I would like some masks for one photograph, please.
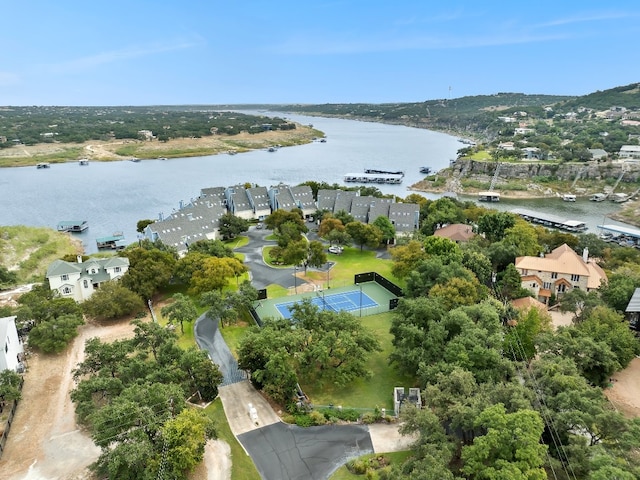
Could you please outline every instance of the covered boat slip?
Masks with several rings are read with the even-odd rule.
[[[540,224],[551,228],[555,228],[571,232],[583,232],[587,230],[585,222],[563,218],[555,215],[543,213],[531,210],[519,208],[511,210],[511,212],[520,216],[524,219],[531,222]]]
[[[640,230],[635,228],[617,225],[609,224],[604,224],[602,225],[598,225],[597,228],[604,232],[608,232],[615,236],[614,242],[618,239],[625,240],[625,246],[633,246],[637,247],[640,246]]]
[[[126,244],[124,242],[124,235],[118,232],[111,236],[96,238],[97,248],[100,249],[121,249],[125,248]]]
[[[63,221],[59,222],[57,226],[57,230],[61,232],[81,232],[85,230],[89,227],[87,220],[73,220],[71,221]]]
[[[366,183],[389,184],[401,184],[404,176],[403,174],[394,174],[372,173],[349,173],[344,176],[344,181],[350,183]]]
[[[482,192],[478,192],[478,201],[495,202],[499,202],[500,200],[500,193],[492,191],[486,191]]]

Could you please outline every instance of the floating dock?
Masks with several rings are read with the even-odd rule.
[[[396,174],[368,173],[349,173],[344,176],[344,182],[351,183],[365,183],[388,184],[398,184],[402,183],[404,175]]]
[[[571,232],[578,233],[586,231],[587,227],[585,223],[581,221],[567,219],[552,214],[548,214],[526,209],[518,208],[512,210],[510,212],[518,215],[529,222],[540,224],[550,228],[554,228]]]
[[[73,220],[71,221],[63,221],[59,222],[57,226],[57,230],[61,232],[70,232],[77,233],[82,232],[89,227],[87,220]]]
[[[482,192],[478,192],[478,201],[493,202],[499,202],[500,200],[500,193],[492,191],[486,191]]]

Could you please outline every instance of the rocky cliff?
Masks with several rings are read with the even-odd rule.
[[[625,173],[621,181],[625,183],[634,183],[640,181],[640,163],[613,163],[609,162],[571,163],[553,164],[540,162],[522,163],[501,163],[498,177],[500,181],[507,181],[511,179],[524,179],[547,178],[562,181],[573,181],[578,174],[581,180],[593,180],[600,181],[608,179],[617,180],[624,168]],[[469,177],[492,178],[497,166],[497,162],[476,161],[465,159],[457,159],[451,163],[452,176],[462,178]]]

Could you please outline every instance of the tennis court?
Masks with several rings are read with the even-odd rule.
[[[311,298],[311,302],[321,310],[340,311],[352,311],[370,308],[379,306],[379,304],[366,294],[360,290],[353,290],[340,293],[327,294],[323,291],[316,292],[315,296]],[[293,301],[280,303],[275,305],[280,314],[286,319],[291,318],[291,312],[290,307],[299,302]]]

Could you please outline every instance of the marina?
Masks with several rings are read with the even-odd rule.
[[[404,177],[405,173],[404,171],[392,171],[368,168],[363,171],[367,174],[377,174],[392,175],[396,175]]]
[[[568,231],[574,233],[580,233],[587,230],[587,226],[585,222],[564,218],[556,215],[548,214],[522,208],[518,208],[511,210],[511,212],[518,215],[529,222],[540,224],[546,227]]]
[[[601,231],[601,238],[608,242],[618,243],[619,245],[640,248],[640,230],[635,228],[611,224],[603,224],[597,226]]]

